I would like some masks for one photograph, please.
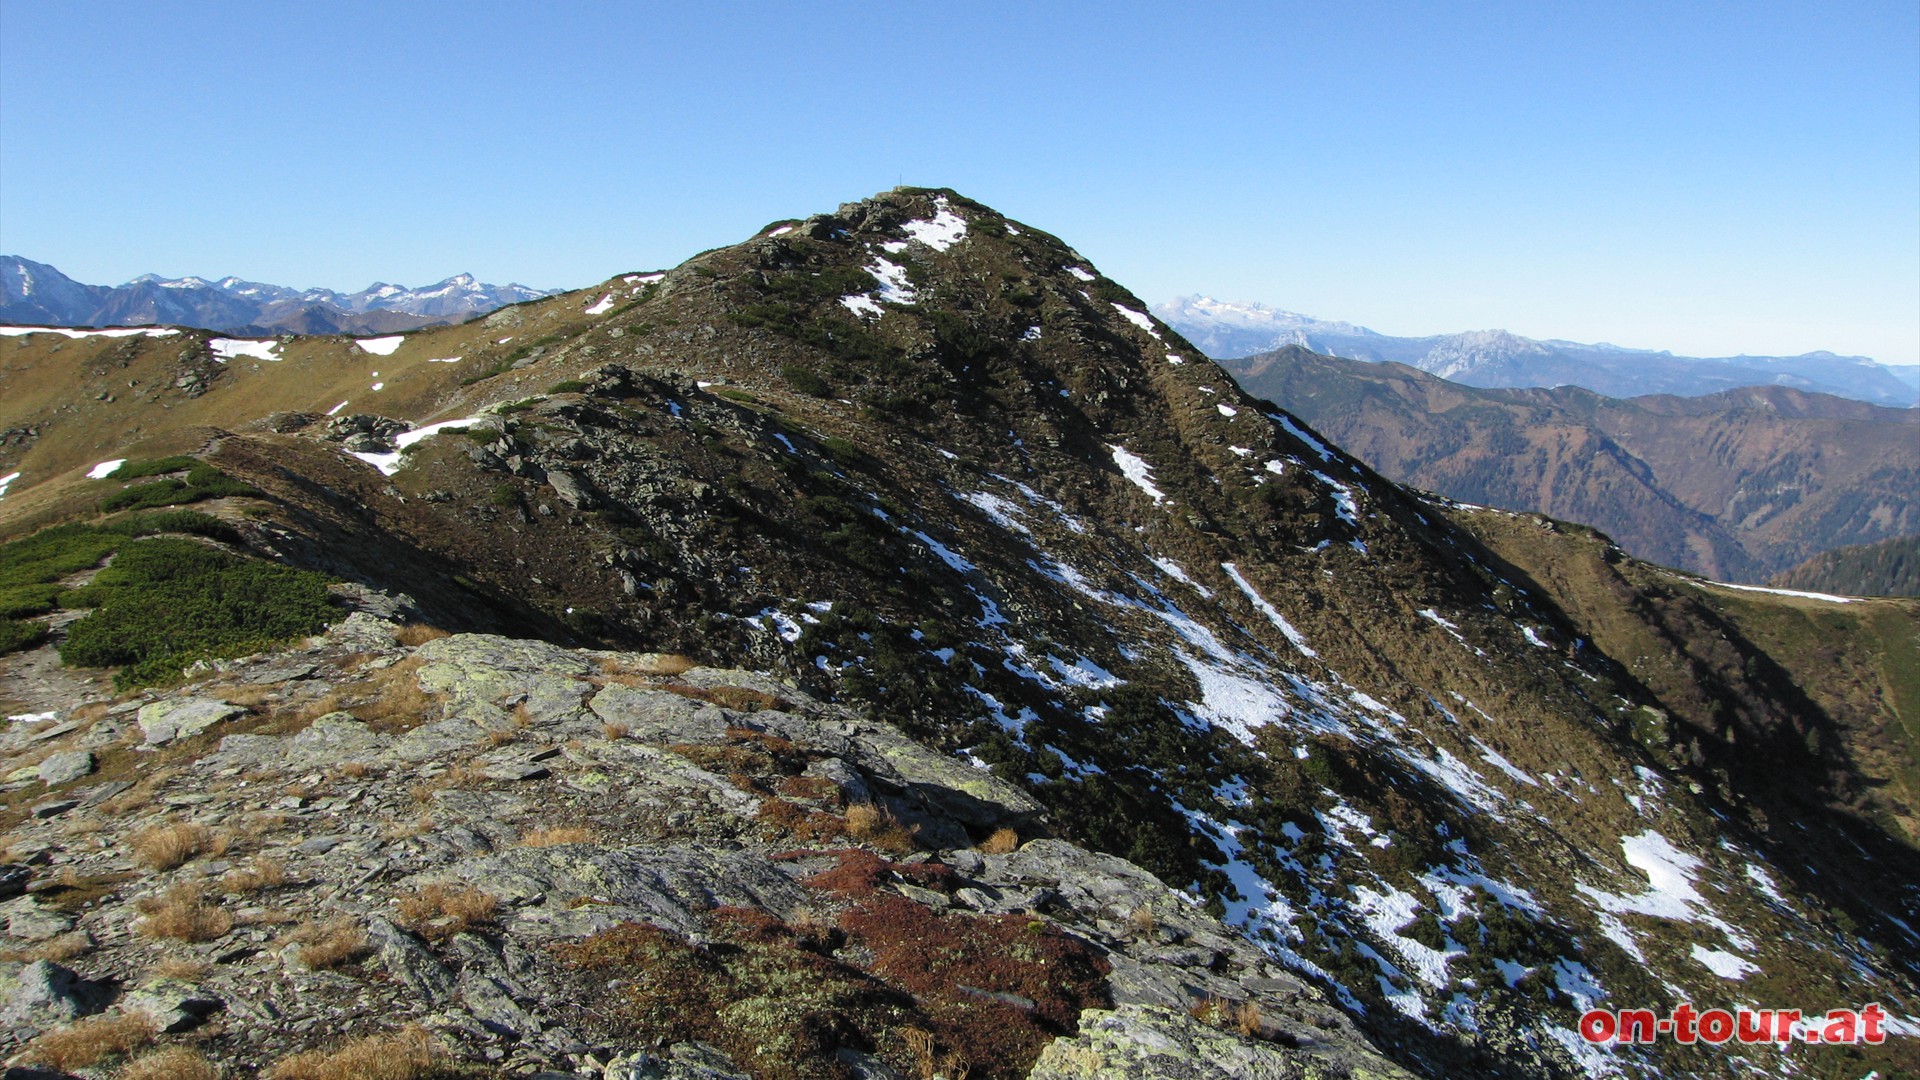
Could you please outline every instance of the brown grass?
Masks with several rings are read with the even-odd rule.
[[[174,1046],[141,1056],[115,1074],[115,1080],[221,1080],[223,1071],[197,1051],[184,1047]]]
[[[363,762],[353,761],[341,765],[337,771],[339,776],[356,779],[368,776],[372,770],[370,766]]]
[[[405,822],[394,820],[387,821],[382,830],[382,837],[388,841],[406,839],[423,835],[433,830],[434,822],[431,815],[422,813],[411,821]]]
[[[399,644],[410,648],[419,646],[431,641],[451,636],[450,632],[427,624],[411,623],[401,626],[394,635]]]
[[[146,937],[175,939],[193,942],[212,941],[224,936],[233,928],[233,917],[223,909],[206,902],[200,887],[182,883],[169,888],[164,894],[144,898],[135,904],[145,917],[139,925],[139,932]]]
[[[137,864],[155,871],[171,870],[198,856],[224,853],[227,840],[203,824],[187,822],[169,822],[134,833],[129,840],[130,853]]]
[[[847,808],[845,819],[848,834],[881,849],[897,853],[911,852],[915,847],[915,830],[904,828],[888,808],[869,803],[854,803]]]
[[[596,834],[590,829],[582,827],[556,827],[552,828],[537,828],[526,833],[520,840],[521,846],[534,847],[542,847],[595,842],[597,838]]]
[[[626,738],[630,731],[629,727],[624,724],[609,722],[602,726],[603,736],[610,741],[616,741]]]
[[[1128,914],[1127,923],[1130,930],[1137,936],[1152,934],[1157,927],[1157,920],[1151,909],[1145,906],[1137,906]]]
[[[288,879],[284,863],[277,859],[265,857],[255,857],[248,866],[229,871],[220,878],[219,887],[223,892],[234,894],[250,893],[279,887],[287,883]]]
[[[1019,834],[1011,828],[1000,828],[976,846],[978,851],[987,854],[1008,854],[1018,849],[1020,842]]]
[[[1234,1031],[1245,1037],[1258,1038],[1262,1033],[1261,1011],[1259,1005],[1252,1001],[1241,1002],[1210,995],[1190,1007],[1189,1012],[1195,1019],[1213,1026]]]
[[[491,922],[498,906],[497,900],[491,895],[471,885],[450,885],[433,883],[397,900],[399,920],[410,929],[431,940],[438,940],[450,937],[477,925]]]
[[[212,962],[174,957],[166,957],[149,967],[149,973],[156,979],[192,982],[202,979],[213,970]]]
[[[423,1027],[413,1025],[394,1033],[367,1037],[350,1042],[332,1051],[315,1050],[292,1055],[276,1064],[265,1074],[268,1080],[424,1080],[449,1074],[436,1052],[430,1036]]]
[[[121,1013],[87,1018],[67,1027],[43,1035],[29,1043],[23,1056],[26,1060],[64,1070],[90,1067],[116,1055],[123,1055],[153,1042],[156,1033],[152,1020],[143,1013]]]
[[[365,930],[353,920],[341,918],[322,922],[308,920],[288,935],[288,939],[300,946],[296,953],[297,960],[310,970],[328,970],[362,958],[372,952]]]
[[[444,772],[435,777],[417,782],[409,787],[409,793],[418,802],[429,802],[436,791],[448,788],[463,787],[477,782],[483,779],[481,773],[470,764],[463,762],[452,765]]]
[[[601,672],[608,681],[637,688],[643,688],[653,685],[648,679],[677,676],[697,666],[695,661],[683,655],[652,653],[602,657],[598,663]]]
[[[514,743],[519,737],[517,731],[501,730],[488,731],[485,741],[489,747],[498,747]]]

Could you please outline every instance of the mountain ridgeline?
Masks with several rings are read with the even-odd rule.
[[[1620,400],[1570,386],[1547,389],[1485,389],[1455,383],[1397,363],[1366,363],[1289,348],[1223,363],[1250,392],[1280,404],[1396,480],[1471,503],[1538,512],[1599,527],[1637,557],[1726,580],[1758,583],[1828,548],[1879,541],[1920,530],[1920,410],[1894,409],[1777,386],[1747,387],[1699,397],[1645,396]]]
[[[1908,535],[1868,544],[1854,545],[1820,553],[1801,564],[1775,575],[1768,583],[1777,587],[1854,595],[1920,597],[1920,536]]]
[[[300,290],[228,277],[213,281],[197,277],[166,279],[148,273],[118,287],[80,284],[51,266],[14,256],[0,256],[0,323],[72,327],[170,325],[245,333],[356,334],[396,332],[452,322],[552,294],[516,284],[498,286],[481,283],[465,273],[419,289],[378,282],[356,293],[345,294],[326,289]]]
[[[1322,320],[1257,304],[1222,302],[1206,296],[1187,296],[1156,306],[1154,312],[1213,358],[1225,361],[1297,346],[1322,354],[1375,363],[1403,363],[1457,383],[1486,388],[1577,386],[1614,397],[1660,394],[1703,396],[1747,386],[1778,386],[1906,409],[1920,403],[1920,367],[1881,364],[1866,358],[1821,351],[1795,356],[1688,357],[1660,351],[1558,340],[1535,340],[1498,329],[1412,337],[1389,336],[1351,323]]]
[[[1575,1032],[1581,1010],[1763,1000],[1815,1010],[1880,1001],[1907,1026],[1920,1011],[1920,849],[1916,849],[1916,604],[1898,599],[1834,603],[1727,589],[1634,561],[1590,529],[1459,505],[1393,484],[1300,419],[1249,393],[1060,240],[947,190],[900,189],[764,231],[659,274],[634,274],[380,347],[315,337],[215,360],[204,335],[0,339],[0,358],[24,389],[0,407],[13,486],[0,502],[0,526],[17,535],[88,512],[127,482],[87,476],[102,461],[188,452],[259,494],[206,500],[252,551],[363,586],[407,593],[421,617],[447,630],[509,632],[568,645],[650,650],[767,672],[820,699],[860,710],[1036,800],[1023,837],[1051,834],[1135,862],[1339,1004],[1382,1053],[1423,1076],[1730,1076],[1789,1063],[1811,1075],[1920,1068],[1912,1038],[1875,1047],[1589,1046]],[[1312,1035],[1295,1031],[1278,1043],[1316,1070]]]

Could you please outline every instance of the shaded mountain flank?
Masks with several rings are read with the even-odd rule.
[[[1696,397],[1748,386],[1773,386],[1834,395],[1895,408],[1913,408],[1920,399],[1913,366],[1880,364],[1868,358],[1820,351],[1794,356],[1687,357],[1661,351],[1557,340],[1534,340],[1499,329],[1414,337],[1391,336],[1345,322],[1326,321],[1257,304],[1225,302],[1196,294],[1155,306],[1154,312],[1215,360],[1239,359],[1298,345],[1320,354],[1377,363],[1401,363],[1461,384],[1485,388],[1577,386],[1617,398],[1657,393]]]
[[[1784,588],[1854,595],[1920,597],[1920,537],[1911,535],[1823,552],[1773,577],[1768,584]]]
[[[1223,364],[1252,394],[1271,398],[1389,476],[1464,502],[1538,512],[1599,527],[1637,557],[1727,580],[1756,583],[1823,550],[1910,533],[1920,526],[1920,413],[1777,387],[1749,387],[1690,399],[1663,395],[1614,400],[1582,389],[1482,389],[1453,383],[1399,364],[1375,364],[1329,357],[1293,347]]]
[[[28,881],[60,876],[91,944],[55,961],[77,979],[138,987],[173,945],[131,949],[110,913],[185,884],[234,917],[180,979],[235,1010],[233,967],[282,938],[212,890],[218,858],[155,871],[98,851],[163,812],[211,828],[262,801],[292,818],[235,850],[284,858],[290,879],[362,883],[297,907],[367,935],[363,958],[270,998],[282,1010],[322,983],[337,1024],[237,1024],[204,1051],[244,1072],[352,1034],[467,1066],[608,1076],[1473,1076],[1891,1075],[1916,1069],[1918,604],[1894,598],[1833,602],[1718,585],[1634,560],[1590,528],[1455,503],[1391,483],[1297,417],[1249,394],[1060,240],[947,190],[895,189],[651,272],[377,343],[319,336],[237,343],[194,330],[4,336],[0,518],[18,648],[0,671],[7,712],[37,717],[4,775]],[[1588,1006],[1664,1008],[1782,1002],[1810,1013],[1880,1001],[1902,1034],[1878,1046],[1587,1046],[1575,1026]],[[172,628],[214,609],[251,560],[314,572],[362,612],[358,639],[276,646]],[[164,735],[185,697],[201,700],[177,757],[117,756],[150,706]],[[604,800],[655,773],[702,795],[688,813],[628,823],[667,795]],[[397,768],[432,773],[416,818],[374,781]],[[683,730],[616,687],[712,706]],[[275,587],[289,619],[313,619],[302,577]],[[535,828],[579,829],[559,855],[527,854]],[[113,807],[62,791],[127,777]],[[60,665],[123,650],[117,674]],[[715,1011],[755,1025],[729,1035],[696,1020]],[[673,970],[678,993],[628,972]]]
[[[0,256],[0,323],[22,326],[104,327],[111,326],[174,325],[239,333],[354,334],[389,333],[460,321],[506,306],[553,294],[519,285],[489,286],[464,273],[419,290],[378,282],[359,292],[345,294],[325,289],[300,290],[228,277],[213,281],[197,277],[166,279],[148,273],[118,287],[80,284],[51,266],[14,256]]]

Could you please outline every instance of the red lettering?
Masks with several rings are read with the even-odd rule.
[[[1592,1009],[1583,1014],[1579,1021],[1579,1033],[1584,1040],[1590,1043],[1604,1043],[1613,1039],[1616,1032],[1616,1021],[1612,1012],[1602,1009]]]
[[[1828,1043],[1851,1043],[1857,1041],[1857,1018],[1855,1013],[1847,1008],[1828,1011],[1826,1018],[1827,1022],[1821,1034],[1821,1041]]]
[[[1724,1043],[1733,1036],[1735,1029],[1735,1020],[1731,1013],[1723,1009],[1714,1009],[1703,1013],[1699,1020],[1699,1034],[1701,1039],[1710,1044],[1717,1045]]]
[[[1877,1045],[1885,1041],[1886,1033],[1882,1025],[1885,1019],[1885,1012],[1878,1003],[1865,1005],[1861,1011],[1863,1026],[1862,1038],[1866,1043]]]
[[[1771,1040],[1775,1014],[1769,1010],[1760,1010],[1740,1009],[1738,1016],[1738,1040],[1744,1044],[1759,1043]]]
[[[1658,1029],[1655,1013],[1651,1010],[1621,1010],[1618,1015],[1619,1025],[1619,1040],[1624,1043],[1652,1043],[1656,1041],[1656,1033]]]
[[[1802,1018],[1802,1013],[1798,1010],[1780,1010],[1775,1013],[1775,1032],[1774,1037],[1776,1042],[1785,1043],[1792,1040],[1794,1027]]]
[[[1676,1041],[1683,1044],[1695,1043],[1697,1014],[1689,1004],[1683,1003],[1673,1009],[1673,1017]]]

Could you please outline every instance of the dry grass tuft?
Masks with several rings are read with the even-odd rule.
[[[1150,935],[1157,927],[1157,920],[1151,909],[1145,906],[1137,906],[1127,915],[1127,924],[1131,932],[1137,936]]]
[[[906,829],[888,808],[869,803],[854,803],[847,808],[845,819],[848,834],[875,847],[896,853],[911,852],[915,847],[915,830]]]
[[[516,741],[518,737],[518,732],[507,730],[494,730],[488,732],[485,741],[489,747],[498,747],[510,744]]]
[[[521,846],[534,847],[543,847],[596,842],[597,835],[590,829],[582,827],[556,827],[554,828],[537,828],[526,833],[520,840]]]
[[[177,884],[159,896],[150,896],[137,902],[136,906],[145,916],[138,928],[141,935],[152,938],[168,938],[193,942],[212,941],[224,936],[233,928],[233,917],[223,909],[206,902],[200,887],[189,884]]]
[[[353,761],[341,765],[337,771],[340,777],[357,779],[367,777],[372,771],[370,766],[363,762]]]
[[[1019,834],[1011,828],[1000,828],[976,846],[978,851],[987,854],[1008,854],[1018,849],[1020,842]]]
[[[616,741],[626,738],[631,730],[624,724],[609,722],[602,726],[603,736],[610,741]]]
[[[128,842],[135,863],[155,871],[171,870],[200,855],[224,853],[227,845],[226,839],[204,825],[188,822],[170,822],[133,833]]]
[[[232,894],[250,893],[279,887],[287,883],[288,879],[284,863],[276,859],[265,857],[257,857],[247,866],[229,871],[220,878],[219,887],[224,892]]]
[[[362,958],[371,952],[371,945],[363,928],[352,920],[342,918],[324,922],[306,921],[289,935],[289,939],[300,946],[296,953],[297,961],[310,970],[328,970]]]
[[[417,647],[431,641],[451,636],[450,632],[427,624],[411,623],[400,626],[395,635],[398,643],[407,647]]]
[[[176,1046],[143,1055],[115,1074],[115,1080],[221,1080],[223,1071],[196,1050]]]
[[[310,1051],[293,1055],[274,1065],[265,1075],[270,1080],[424,1080],[450,1074],[440,1061],[430,1037],[424,1028],[414,1025],[395,1033],[368,1037],[350,1042],[333,1051]]]
[[[493,896],[471,885],[449,885],[434,882],[396,901],[400,922],[423,937],[433,940],[445,939],[477,925],[491,922],[499,903]]]
[[[206,977],[213,969],[212,963],[208,961],[173,957],[169,957],[161,960],[150,967],[149,972],[156,979],[190,982],[196,982]]]
[[[144,1013],[120,1013],[87,1018],[65,1028],[45,1034],[29,1043],[23,1056],[25,1060],[64,1071],[93,1066],[110,1057],[126,1054],[137,1048],[152,1043],[156,1035],[153,1023]]]

